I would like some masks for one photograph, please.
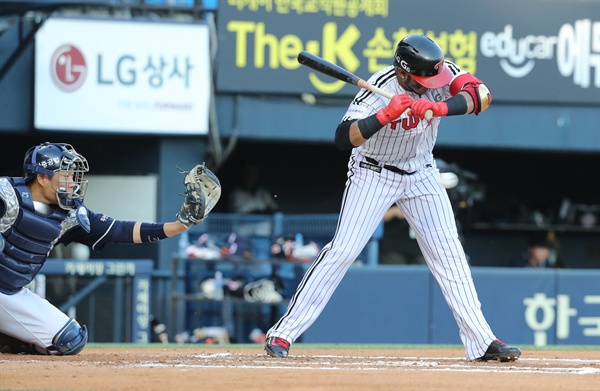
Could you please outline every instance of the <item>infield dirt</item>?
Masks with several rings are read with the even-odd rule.
[[[525,351],[519,361],[506,363],[465,361],[462,349],[315,349],[301,348],[299,343],[286,359],[277,359],[266,356],[261,346],[244,348],[197,345],[192,347],[171,346],[120,348],[86,348],[79,355],[58,357],[0,354],[0,390],[236,390],[423,390],[539,390],[600,391],[600,350],[555,350]]]

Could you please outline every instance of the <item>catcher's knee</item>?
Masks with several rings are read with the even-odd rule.
[[[77,355],[84,347],[88,340],[88,334],[86,326],[81,327],[78,322],[71,318],[64,327],[54,336],[52,342],[54,344],[47,348],[50,355]]]

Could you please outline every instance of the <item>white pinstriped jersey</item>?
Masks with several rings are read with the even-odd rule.
[[[433,159],[432,151],[436,141],[440,117],[434,117],[431,122],[410,117],[408,109],[399,119],[385,126],[362,145],[356,148],[361,155],[373,158],[380,162],[394,166],[412,173]],[[422,97],[438,103],[451,97],[449,84],[442,88],[429,90],[422,96],[404,90],[397,81],[394,66],[389,66],[374,74],[369,80],[369,83],[393,95],[402,94],[407,94],[415,100]],[[389,104],[389,99],[367,90],[361,89],[351,103],[342,120],[343,121],[365,118],[375,113]],[[453,63],[446,60],[446,64],[453,74],[453,79],[466,73]]]
[[[414,231],[420,248],[433,275],[438,283],[459,327],[459,335],[464,345],[467,359],[472,360],[482,356],[495,337],[482,312],[465,254],[459,239],[453,211],[446,190],[441,184],[433,153],[440,117],[434,117],[431,121],[415,119],[404,113],[400,118],[377,132],[361,146],[353,148],[349,158],[347,178],[337,229],[331,241],[325,245],[303,277],[284,314],[267,333],[267,337],[278,337],[293,343],[313,324],[325,307],[350,266],[360,254],[390,206],[396,204]],[[355,120],[367,117],[387,106],[389,100],[362,88],[351,103],[342,121]],[[405,93],[398,82],[392,65],[375,74],[369,79],[370,83],[394,95]],[[439,89],[429,90],[422,96],[434,101],[450,99],[450,85]],[[445,62],[455,77],[464,74],[455,64]],[[403,174],[388,166],[395,166],[411,174]],[[421,98],[412,92],[408,94],[415,99]]]

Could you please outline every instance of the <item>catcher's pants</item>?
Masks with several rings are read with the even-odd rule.
[[[46,348],[52,345],[52,339],[65,325],[71,319],[46,300],[31,291],[27,288],[22,288],[19,292],[13,295],[7,295],[0,293],[0,332],[26,343],[33,344],[40,353],[46,354]]]

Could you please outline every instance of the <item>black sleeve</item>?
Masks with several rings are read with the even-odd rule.
[[[465,97],[461,94],[458,94],[445,101],[448,107],[448,111],[447,116],[462,115],[468,114],[468,105]]]
[[[354,120],[347,120],[349,121],[344,121],[339,124],[336,130],[335,136],[334,143],[337,148],[341,150],[348,150],[354,148],[354,145],[351,144],[349,135],[350,131],[350,127]]]
[[[106,244],[122,243],[127,244],[133,244],[133,227],[136,223],[132,221],[126,221],[116,220],[103,214],[97,214],[88,210],[88,216],[90,220],[91,229],[91,233],[86,233],[80,226],[76,226],[72,229],[68,231],[62,236],[58,242],[67,245],[73,242],[80,243],[86,245],[96,252],[101,251]]]

